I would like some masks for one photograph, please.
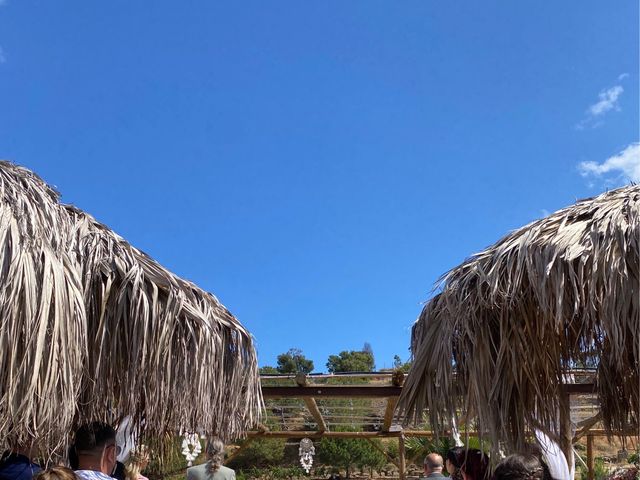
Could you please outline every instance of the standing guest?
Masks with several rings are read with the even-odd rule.
[[[42,471],[33,478],[36,480],[78,480],[73,470],[63,466],[55,466]]]
[[[454,480],[463,480],[462,474],[460,470],[465,458],[466,452],[466,447],[455,447],[450,449],[449,449],[445,457],[445,467],[450,476]]]
[[[499,463],[495,470],[494,475],[494,480],[553,480],[549,471],[546,465],[538,456],[531,454],[515,454],[506,458]]]
[[[82,426],[77,430],[73,446],[77,459],[77,468],[75,472],[76,476],[81,480],[112,480],[111,474],[116,466],[117,449],[116,440],[116,431],[108,424],[101,422],[94,422]]]
[[[14,445],[12,448],[3,454],[0,460],[0,480],[31,480],[35,475],[41,471],[41,467],[36,463],[33,462],[33,454],[31,446],[26,447],[21,445]]]
[[[124,480],[126,479],[125,464],[119,461],[116,461],[116,465],[113,472],[112,471],[111,477],[117,480]]]
[[[224,445],[222,441],[216,438],[208,440],[206,448],[206,454],[208,461],[204,464],[191,467],[187,469],[187,480],[235,480],[235,471],[222,465],[224,457]]]
[[[148,478],[142,475],[142,471],[146,468],[150,460],[149,449],[144,445],[139,445],[131,450],[129,458],[126,463],[125,468],[125,480],[148,480]]]
[[[423,466],[424,468],[425,477],[433,479],[446,478],[442,473],[443,467],[443,459],[439,454],[435,453],[430,453],[425,457]]]
[[[460,472],[464,480],[484,480],[488,477],[489,471],[489,459],[481,450],[475,449],[467,449],[464,456],[464,459],[460,468]]]

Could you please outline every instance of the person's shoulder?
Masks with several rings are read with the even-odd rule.
[[[187,471],[197,472],[198,471],[203,471],[206,469],[207,463],[204,463],[200,464],[190,467],[187,468]]]
[[[110,476],[98,471],[90,470],[76,470],[74,472],[77,478],[81,480],[114,480]]]
[[[216,474],[219,474],[221,478],[227,479],[231,479],[235,478],[235,471],[232,469],[228,467],[224,466],[220,466]]]
[[[205,478],[206,474],[206,463],[198,465],[187,468],[187,478],[195,478],[193,479],[201,478]]]

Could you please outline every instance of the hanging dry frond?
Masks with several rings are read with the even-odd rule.
[[[510,448],[521,448],[532,425],[537,425],[553,435],[559,434],[559,418],[568,415],[567,405],[562,402],[561,387],[566,374],[574,365],[597,359],[597,385],[606,429],[617,430],[638,423],[640,386],[639,368],[640,354],[640,186],[631,185],[585,200],[517,230],[449,272],[442,278],[441,292],[426,305],[412,331],[413,362],[400,402],[400,410],[407,415],[407,421],[417,421],[427,408],[434,428],[442,428],[461,413],[474,412],[480,430],[485,431],[496,447],[501,440]]]
[[[0,161],[0,393],[0,439],[21,443],[36,442],[41,449],[50,451],[65,444],[69,432],[77,422],[97,418],[113,421],[130,414],[135,424],[149,434],[201,430],[228,439],[236,437],[259,420],[262,402],[253,338],[215,297],[180,279],[88,215],[72,207],[59,205],[58,194],[31,171]]]

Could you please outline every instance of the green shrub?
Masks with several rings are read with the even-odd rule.
[[[348,479],[354,467],[376,469],[380,468],[387,463],[386,457],[369,442],[364,439],[350,438],[323,438],[320,443],[318,450],[319,458],[324,464],[345,469]],[[379,440],[375,440],[381,449],[382,446]]]
[[[274,438],[263,438],[255,440],[250,444],[237,456],[227,465],[234,470],[241,470],[248,471],[252,467],[256,467],[261,468],[276,465],[280,465],[283,459],[284,455],[286,440]]]
[[[606,465],[605,461],[601,458],[597,457],[594,460],[594,480],[604,480],[609,474],[609,470]],[[584,467],[579,467],[579,476],[580,480],[588,480],[588,470]]]

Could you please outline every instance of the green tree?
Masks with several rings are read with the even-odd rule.
[[[308,359],[303,355],[301,350],[296,348],[291,348],[288,352],[281,354],[277,358],[277,368],[278,373],[288,374],[301,373],[307,374],[312,372],[314,368],[313,360]]]
[[[259,372],[262,375],[270,375],[279,374],[278,370],[274,367],[270,366],[262,366],[264,367],[260,367]]]
[[[362,351],[370,355],[373,363],[372,370],[375,370],[375,358],[371,344],[367,342],[365,342],[363,346],[363,347]]]
[[[368,441],[364,439],[330,438],[323,438],[320,443],[318,450],[320,459],[324,464],[344,468],[346,472],[346,477],[349,478],[351,472],[354,467],[362,468],[367,467],[374,469],[380,468],[386,464],[386,457]],[[379,445],[382,448],[379,440],[375,440]]]
[[[393,370],[399,370],[405,373],[407,373],[409,370],[411,366],[411,362],[410,361],[406,362],[402,362],[401,358],[397,355],[394,355],[393,364]]]
[[[328,357],[327,367],[330,373],[349,372],[369,372],[374,370],[375,366],[372,352],[358,351],[343,351],[338,355],[332,355]]]

